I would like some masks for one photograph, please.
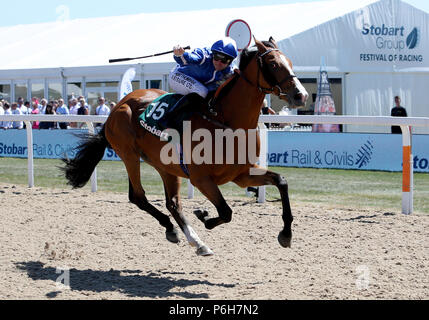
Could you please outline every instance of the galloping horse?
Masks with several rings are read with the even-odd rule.
[[[74,159],[62,159],[67,164],[63,169],[69,184],[75,188],[83,187],[88,181],[93,171],[103,156],[106,148],[110,145],[124,162],[129,178],[129,200],[158,220],[166,230],[166,239],[173,243],[179,243],[178,233],[169,217],[150,204],[141,185],[140,166],[140,158],[157,170],[163,180],[166,200],[166,207],[186,236],[189,243],[197,248],[197,254],[204,256],[213,254],[210,248],[204,244],[183,215],[180,196],[181,178],[189,178],[191,182],[217,209],[218,217],[209,218],[207,212],[199,211],[198,217],[205,225],[206,229],[212,229],[221,224],[230,222],[232,218],[232,211],[222,195],[218,186],[231,181],[243,188],[250,186],[275,185],[279,190],[282,202],[284,227],[277,238],[282,247],[290,247],[292,236],[291,224],[293,220],[288,193],[288,185],[285,179],[277,173],[261,168],[247,159],[244,163],[238,163],[236,153],[232,164],[214,162],[198,164],[191,159],[186,174],[181,165],[176,163],[165,165],[161,160],[161,149],[169,142],[163,141],[143,128],[139,122],[139,117],[153,100],[167,93],[156,89],[134,91],[121,100],[111,113],[101,131],[95,135],[89,135],[77,148],[78,152]],[[266,94],[273,93],[290,105],[296,107],[305,105],[308,94],[293,72],[291,62],[279,49],[273,38],[262,42],[255,39],[255,46],[244,50],[241,55],[240,68],[228,89],[216,101],[217,116],[211,118],[199,113],[194,113],[191,117],[192,132],[199,129],[208,130],[214,135],[216,129],[223,128],[250,130],[256,130],[261,108]],[[253,146],[249,146],[246,138],[246,150],[253,147],[259,157],[260,143],[258,134]],[[191,149],[196,148],[197,142],[191,141]],[[237,144],[234,140],[234,151],[238,150]]]

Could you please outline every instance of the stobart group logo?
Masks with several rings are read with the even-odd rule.
[[[376,36],[376,40],[375,42],[378,49],[402,50],[406,49],[415,49],[418,45],[420,36],[418,28],[414,27],[411,31],[407,31],[406,27],[402,26],[399,27],[395,26],[394,27],[383,24],[379,26],[364,24],[362,30],[362,34],[368,36]]]

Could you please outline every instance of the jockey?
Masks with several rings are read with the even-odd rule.
[[[197,48],[190,53],[186,51],[179,45],[174,47],[174,59],[178,64],[171,72],[169,76],[169,85],[171,90],[176,92],[185,96],[172,109],[167,116],[169,118],[177,114],[187,106],[191,104],[202,104],[207,106],[206,98],[212,94],[220,85],[222,81],[227,79],[233,72],[232,62],[237,57],[238,53],[236,42],[232,38],[226,37],[214,43],[211,48]]]

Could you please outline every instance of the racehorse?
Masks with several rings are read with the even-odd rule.
[[[88,181],[96,166],[103,157],[106,148],[110,145],[125,164],[129,179],[129,201],[154,217],[166,230],[166,239],[174,244],[179,242],[178,232],[170,220],[169,216],[163,213],[149,203],[141,183],[140,168],[140,158],[157,170],[163,181],[167,208],[185,235],[189,243],[197,249],[197,254],[203,256],[213,255],[213,251],[202,242],[183,215],[180,194],[181,178],[187,178],[217,209],[218,217],[209,217],[207,211],[200,211],[195,212],[208,230],[232,220],[232,211],[217,186],[232,182],[243,188],[254,186],[273,185],[277,187],[281,195],[283,228],[277,239],[282,247],[290,247],[292,238],[292,224],[293,218],[289,201],[288,186],[286,179],[274,172],[265,169],[248,160],[238,163],[235,152],[234,163],[196,163],[191,159],[187,167],[187,173],[183,170],[183,166],[177,163],[163,164],[160,154],[167,143],[144,129],[139,122],[139,117],[153,100],[167,93],[157,89],[141,89],[133,92],[123,98],[111,112],[99,134],[88,135],[77,148],[76,158],[72,159],[63,159],[66,165],[62,168],[70,185],[75,188],[83,187]],[[216,102],[217,116],[207,116],[200,112],[194,113],[190,119],[192,133],[199,129],[207,130],[214,135],[216,129],[222,128],[249,130],[256,130],[265,94],[274,94],[292,106],[297,107],[305,105],[308,94],[292,70],[292,63],[279,49],[272,36],[268,41],[260,41],[255,38],[255,45],[241,52],[239,69],[228,88],[218,96]],[[260,148],[259,133],[251,146],[248,139],[245,143],[248,151],[250,147],[255,147],[258,157]],[[238,142],[234,141],[233,147],[235,151],[239,149]],[[191,148],[196,149],[197,141],[191,141]]]

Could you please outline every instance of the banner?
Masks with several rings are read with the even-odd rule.
[[[279,41],[279,46],[297,66],[314,66],[319,64],[321,56],[325,56],[330,67],[335,67],[342,72],[393,72],[405,69],[418,70],[422,68],[429,68],[429,15],[425,12],[414,7],[404,1],[396,0],[378,1],[359,9],[283,40]],[[311,43],[311,50],[309,50],[309,43]]]
[[[129,68],[124,74],[122,78],[120,89],[120,100],[133,91],[132,85],[132,81],[135,77],[136,73],[136,69],[134,68]]]
[[[55,135],[53,130],[33,130],[33,144],[32,148],[35,159],[39,158],[44,159],[59,159],[63,157],[73,158],[77,155],[75,149],[79,143],[79,139],[74,134],[88,131],[84,130],[55,130]],[[8,130],[0,132],[0,157],[24,158],[28,158],[27,137],[26,130]],[[106,150],[103,160],[121,160],[113,149],[106,149]]]
[[[267,160],[269,166],[275,166],[317,168],[366,170],[396,171],[402,171],[402,135],[383,134],[333,133],[293,132],[282,131],[268,131],[268,147]],[[79,130],[55,130],[55,134],[50,130],[33,130],[33,146],[34,158],[57,159],[64,157],[74,158],[76,154],[74,149],[80,141],[74,134],[85,131]],[[27,158],[28,152],[26,134],[26,130],[9,130],[0,132],[0,157]],[[414,171],[429,173],[429,135],[413,135],[413,145],[412,150],[414,165]],[[113,149],[106,149],[103,160],[121,160]]]
[[[402,171],[402,135],[383,134],[335,133],[289,132],[269,131],[268,164],[272,166],[319,168],[366,170],[395,171]],[[429,172],[429,140],[427,135],[413,135],[413,142],[412,151],[414,163],[414,171],[419,172]]]

